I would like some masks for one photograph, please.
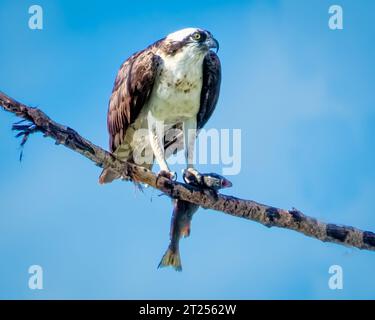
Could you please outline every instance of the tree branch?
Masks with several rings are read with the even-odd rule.
[[[101,168],[110,167],[123,176],[130,177],[133,181],[145,183],[159,190],[173,198],[180,199],[208,208],[254,221],[269,227],[278,227],[293,230],[325,242],[331,242],[343,245],[355,247],[360,249],[375,250],[375,233],[360,230],[353,227],[340,225],[323,223],[314,218],[305,215],[296,209],[288,210],[281,209],[255,202],[221,194],[215,197],[210,193],[195,187],[170,180],[164,177],[158,177],[151,171],[131,163],[123,162],[108,152],[84,138],[72,129],[55,122],[39,109],[30,107],[18,102],[0,91],[0,105],[7,111],[13,113],[29,122],[29,124],[16,123],[12,129],[19,132],[16,136],[23,136],[22,144],[25,143],[30,134],[37,132],[41,132],[46,136],[54,139],[57,144],[61,144],[82,155],[92,161]]]

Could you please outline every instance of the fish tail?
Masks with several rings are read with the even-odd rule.
[[[182,271],[182,268],[180,254],[178,248],[177,250],[173,250],[170,248],[168,248],[162,259],[159,264],[158,267],[159,268],[170,266],[171,266],[177,271]]]

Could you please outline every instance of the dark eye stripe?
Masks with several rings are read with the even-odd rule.
[[[207,34],[204,32],[200,32],[201,37],[200,40],[201,41],[205,41],[207,38]]]

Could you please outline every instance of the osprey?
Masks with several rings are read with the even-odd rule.
[[[188,168],[193,168],[194,150],[194,144],[198,130],[202,128],[213,113],[219,96],[221,77],[221,68],[219,58],[211,49],[218,50],[219,46],[218,42],[209,31],[197,28],[186,28],[170,34],[141,51],[134,54],[123,63],[116,77],[109,105],[107,120],[108,126],[110,151],[119,159],[135,163],[151,170],[155,159],[159,165],[162,172],[171,178],[175,175],[170,171],[166,160],[174,152],[184,149]],[[110,168],[105,168],[99,179],[100,183],[108,183],[120,177]],[[166,139],[165,132],[169,129],[177,129],[178,134],[174,135],[171,140]],[[143,155],[151,151],[151,159],[145,162]],[[167,148],[173,144],[177,146],[172,152]],[[148,134],[136,134],[140,129]]]

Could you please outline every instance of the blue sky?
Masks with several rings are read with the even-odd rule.
[[[58,122],[69,125],[97,144],[107,148],[106,115],[107,103],[118,67],[129,55],[171,32],[187,26],[197,26],[210,30],[220,42],[220,56],[223,67],[222,91],[216,111],[208,123],[207,128],[240,128],[242,133],[242,168],[238,175],[231,177],[234,186],[226,193],[285,208],[295,207],[324,221],[351,225],[368,230],[375,230],[373,199],[375,192],[375,108],[374,81],[375,76],[374,1],[292,1],[141,1],[22,1],[0,0],[1,72],[0,89],[23,102],[40,107]],[[258,224],[201,208],[194,218],[191,237],[181,241],[183,272],[156,268],[168,244],[171,205],[169,200],[150,188],[141,194],[129,183],[117,182],[104,187],[96,183],[100,170],[84,158],[40,136],[33,136],[25,147],[24,160],[19,162],[19,144],[10,129],[14,116],[0,111],[0,257],[0,298],[41,299],[71,298],[162,299],[172,298],[313,299],[375,298],[374,253],[323,243],[288,230],[268,229]],[[28,7],[37,3],[44,8],[44,28],[41,32],[28,29]],[[338,3],[344,8],[344,30],[333,31],[328,28],[328,7]],[[28,289],[28,267],[35,264],[42,266],[44,273],[44,290]],[[332,291],[328,288],[329,266],[339,264],[344,270],[344,289]],[[205,166],[201,170],[210,171],[213,167]]]

